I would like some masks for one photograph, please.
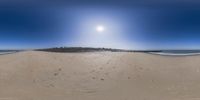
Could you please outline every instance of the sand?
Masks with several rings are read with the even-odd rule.
[[[32,51],[27,51],[13,54],[3,55],[0,56],[0,100],[200,100],[200,56],[189,56],[175,57],[154,55],[142,53],[109,52],[74,53],[56,53]]]

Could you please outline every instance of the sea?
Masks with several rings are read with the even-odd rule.
[[[0,55],[2,55],[14,53],[19,52],[15,50],[0,50]]]
[[[159,52],[150,52],[148,53],[161,55],[176,56],[188,56],[192,55],[190,56],[195,55],[200,55],[200,50],[162,50]]]

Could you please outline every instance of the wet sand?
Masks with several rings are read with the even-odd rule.
[[[200,56],[187,56],[175,57],[154,55],[143,53],[110,52],[73,53],[56,53],[33,51],[29,51],[5,55],[0,55],[0,100],[200,100]]]

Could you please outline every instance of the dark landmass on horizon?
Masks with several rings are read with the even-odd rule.
[[[99,48],[85,47],[55,47],[57,48],[52,48],[40,49],[36,49],[36,51],[40,51],[53,52],[59,52],[63,53],[68,52],[101,52],[105,51],[114,52],[161,52],[161,50],[131,50],[119,49],[105,48]]]

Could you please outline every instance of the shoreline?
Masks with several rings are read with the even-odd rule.
[[[155,55],[164,56],[177,57],[192,56],[199,56],[200,54],[200,53],[171,53],[165,52],[167,53],[163,52],[144,52],[138,51],[140,52],[136,51],[132,52],[122,51],[91,51],[77,52],[60,52],[46,51],[41,51],[41,52],[56,53],[66,54],[69,53],[73,54],[76,53],[96,53],[100,52],[98,53],[102,52],[106,52],[121,53],[121,52],[128,53],[141,53]],[[0,52],[0,56],[3,55],[14,54],[22,51],[14,51],[12,52]]]
[[[13,54],[18,52],[20,51],[15,51],[13,52],[0,52],[0,56],[1,55]]]
[[[148,54],[156,55],[165,56],[169,56],[173,57],[178,56],[178,57],[185,56],[196,56],[200,55],[200,53],[172,53],[158,52],[148,52]]]

